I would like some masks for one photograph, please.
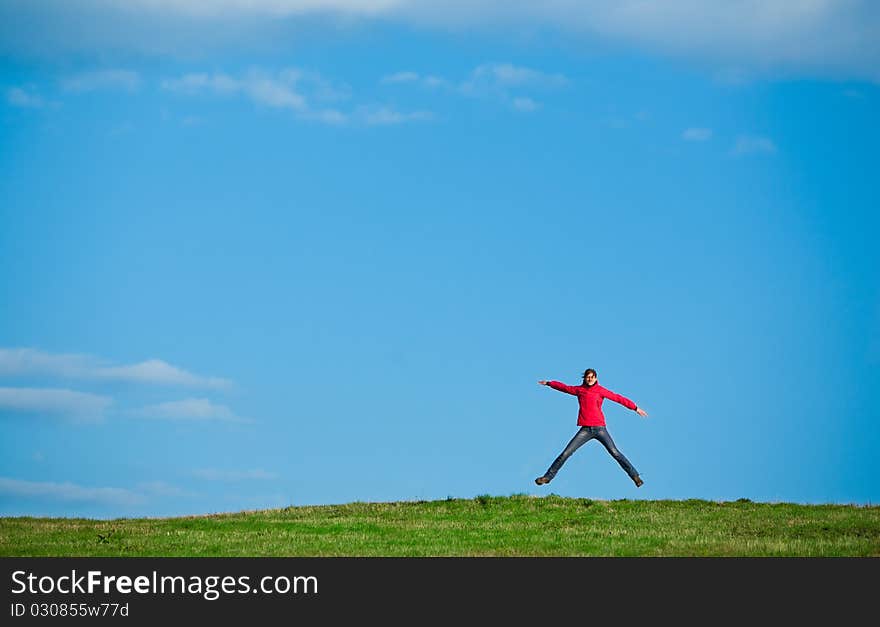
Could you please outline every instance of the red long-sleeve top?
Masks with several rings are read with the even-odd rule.
[[[605,418],[601,408],[604,399],[607,398],[624,406],[631,410],[636,410],[637,406],[633,401],[621,395],[615,393],[601,386],[597,383],[590,386],[583,385],[577,386],[570,386],[558,381],[549,381],[548,385],[554,389],[577,396],[579,404],[579,408],[577,424],[581,426],[606,426]]]

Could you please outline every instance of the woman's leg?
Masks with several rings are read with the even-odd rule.
[[[574,436],[563,450],[550,466],[542,478],[547,480],[540,483],[547,483],[553,479],[566,460],[582,445],[594,437],[594,435],[587,427],[582,427]]]
[[[598,428],[595,437],[601,442],[608,452],[613,457],[636,484],[640,485],[641,481],[638,473],[631,463],[619,450],[616,445],[605,427]]]

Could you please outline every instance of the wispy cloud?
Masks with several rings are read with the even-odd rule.
[[[513,99],[512,104],[515,109],[525,112],[531,112],[540,108],[541,104],[528,97],[517,97]]]
[[[108,397],[65,389],[46,388],[14,387],[0,387],[0,410],[6,409],[18,412],[35,413],[44,413],[67,416],[84,421],[99,421],[103,420],[105,410],[112,404],[113,400]]]
[[[562,31],[588,41],[601,41],[688,58],[700,65],[732,66],[752,69],[779,68],[864,77],[877,82],[880,59],[880,12],[870,0],[741,0],[726,2],[698,2],[694,0],[667,0],[658,3],[641,0],[560,0],[544,3],[474,0],[462,2],[431,0],[77,0],[75,20],[70,18],[72,11],[65,2],[0,2],[0,41],[6,50],[62,55],[73,50],[105,54],[109,51],[132,50],[151,55],[203,53],[223,49],[232,41],[242,50],[285,41],[300,24],[299,19],[319,14],[345,22],[373,20],[447,30],[493,29],[516,33],[533,26],[549,32]],[[20,23],[28,23],[28,29],[15,29]]]
[[[0,349],[0,375],[46,375],[82,379],[124,381],[136,383],[220,389],[230,387],[232,382],[221,378],[196,375],[158,359],[152,359],[129,365],[108,365],[94,356],[79,354],[56,354],[30,348]]]
[[[315,101],[325,103],[347,100],[352,97],[350,88],[343,84],[336,84],[313,72],[308,72],[294,68],[271,72],[256,69],[240,77],[222,73],[207,74],[201,73],[188,74],[176,79],[169,79],[162,82],[163,89],[187,95],[241,96],[261,105],[290,110],[300,118],[330,125],[342,125],[352,123],[374,126],[386,126],[433,119],[433,113],[426,111],[401,111],[388,106],[360,106],[349,112],[325,106],[314,106]],[[398,82],[406,80],[398,76],[389,80]]]
[[[433,119],[433,114],[428,111],[401,112],[388,107],[381,107],[377,108],[362,108],[359,112],[359,116],[367,125],[374,126],[392,125],[418,121],[425,121]]]
[[[730,153],[737,156],[759,153],[771,154],[777,152],[777,147],[771,139],[762,136],[746,135],[738,137]]]
[[[142,383],[176,385],[193,387],[224,388],[231,386],[231,382],[222,378],[198,376],[158,359],[151,359],[146,361],[130,365],[94,368],[93,374],[98,378]]]
[[[176,79],[167,79],[162,82],[162,87],[167,90],[192,95],[206,93],[225,95],[243,94],[254,102],[271,107],[292,109],[296,111],[306,110],[306,98],[295,90],[296,76],[289,74],[280,74],[274,77],[256,73],[240,78],[221,73],[210,74],[200,73],[191,73]]]
[[[423,75],[419,73],[411,71],[402,71],[381,77],[380,83],[388,85],[401,84],[416,84],[430,89],[445,88],[454,88],[455,86],[453,82],[445,78],[434,75]]]
[[[59,483],[51,482],[36,482],[0,477],[0,494],[9,497],[45,499],[55,501],[92,503],[109,505],[124,506],[142,504],[145,500],[144,496],[127,489],[111,487],[85,487],[68,482]]]
[[[21,108],[42,108],[46,106],[46,102],[40,96],[33,92],[31,88],[19,87],[11,87],[6,90],[6,100],[10,105]]]
[[[570,81],[565,75],[558,73],[549,73],[509,63],[487,63],[476,66],[464,80],[457,81],[434,75],[425,75],[412,71],[403,71],[383,76],[380,81],[383,84],[415,84],[428,87],[448,87],[466,95],[480,95],[491,92],[501,92],[506,93],[515,88],[560,88],[569,85]]]
[[[253,480],[272,480],[278,477],[277,473],[270,472],[260,469],[255,469],[242,471],[210,469],[200,469],[193,471],[193,475],[199,478],[212,481],[230,481]]]
[[[446,89],[455,91],[459,88],[454,81],[432,74],[420,74],[417,72],[403,71],[405,72],[397,72],[382,77],[379,82],[383,85],[416,85],[428,89]]]
[[[129,70],[112,69],[79,73],[61,80],[61,87],[67,91],[84,92],[105,89],[120,89],[128,91],[136,91],[142,83],[139,73]]]
[[[53,354],[30,348],[6,349],[0,348],[0,375],[41,374],[48,374],[73,377],[82,375],[92,370],[95,362],[94,358],[77,354]]]
[[[134,415],[145,418],[187,421],[251,422],[237,416],[225,405],[215,403],[206,398],[190,398],[181,400],[165,402],[130,411]]]
[[[347,123],[349,119],[349,115],[333,109],[324,109],[319,111],[311,113],[310,117],[320,122],[332,125],[339,125]]]
[[[315,13],[337,13],[355,15],[373,15],[383,13],[401,4],[401,0],[109,0],[110,4],[115,3],[125,6],[136,6],[147,7],[158,11],[189,16],[195,18],[199,17],[213,19],[220,17],[264,16],[274,18]]]
[[[562,88],[570,84],[570,80],[561,73],[549,73],[509,63],[488,63],[477,66],[464,80],[456,81],[434,75],[425,75],[412,71],[402,71],[384,76],[379,82],[386,85],[414,85],[431,89],[442,89],[447,92],[472,97],[493,97],[501,100],[516,110],[524,112],[532,112],[541,108],[541,103],[529,96],[517,92],[521,90],[542,90]]]
[[[451,86],[450,82],[444,78],[432,75],[429,75],[422,78],[421,80],[424,86],[431,89],[446,88]]]
[[[556,73],[550,74],[529,68],[518,66],[508,63],[490,63],[481,65],[474,69],[469,79],[463,83],[461,87],[463,91],[479,91],[485,89],[507,89],[525,87],[563,87],[570,82],[564,75]]]
[[[694,127],[686,129],[682,134],[682,138],[687,141],[700,142],[706,141],[712,138],[713,132],[711,128]]]
[[[190,73],[177,78],[162,80],[161,85],[165,90],[188,96],[206,95],[243,97],[258,105],[291,111],[303,119],[334,125],[347,123],[349,116],[337,110],[317,103],[329,103],[347,100],[351,97],[351,90],[347,85],[334,83],[317,73],[294,68],[290,68],[278,71],[254,70],[240,76],[235,76],[221,72],[209,73]]]
[[[386,84],[403,83],[412,83],[420,81],[420,76],[418,73],[409,71],[402,71],[393,74],[384,76],[381,80],[381,82]]]

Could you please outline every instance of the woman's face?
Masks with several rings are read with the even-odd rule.
[[[591,372],[588,372],[584,377],[584,381],[589,387],[597,382],[597,378],[595,374]]]

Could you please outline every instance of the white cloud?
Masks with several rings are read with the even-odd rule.
[[[177,401],[170,401],[152,405],[131,411],[135,415],[146,418],[191,421],[249,422],[246,420],[238,417],[227,407],[204,398],[190,398]]]
[[[103,89],[123,89],[129,91],[136,91],[141,86],[141,78],[137,72],[126,70],[117,69],[113,70],[103,70],[81,73],[66,78],[61,81],[61,87],[69,91],[83,92]]]
[[[538,89],[548,89],[564,87],[570,83],[568,78],[558,73],[553,74],[509,63],[486,63],[476,67],[466,79],[457,84],[449,79],[432,75],[423,76],[416,72],[405,71],[385,76],[380,82],[387,84],[415,84],[432,89],[445,88],[452,92],[471,97],[493,97],[507,103],[515,109],[524,112],[534,112],[542,105],[531,97],[510,93],[514,90],[523,88]],[[384,110],[369,118],[368,123],[395,123],[419,119],[428,119],[432,116],[426,112],[420,112],[403,116]]]
[[[537,110],[540,106],[540,104],[530,98],[526,97],[515,97],[512,102],[514,108],[520,111],[527,112],[531,112]]]
[[[255,72],[240,78],[233,77],[223,73],[207,74],[202,73],[188,74],[180,78],[162,81],[163,88],[185,94],[211,93],[224,95],[241,94],[256,103],[277,108],[287,108],[303,112],[307,107],[305,97],[294,89],[299,75],[291,72],[282,72],[273,77],[259,72]]]
[[[682,138],[687,141],[694,141],[699,142],[706,141],[712,138],[713,132],[711,128],[692,127],[685,130],[682,134]]]
[[[346,85],[335,85],[314,72],[306,72],[296,68],[272,72],[254,70],[243,76],[238,77],[220,73],[211,74],[199,73],[188,74],[176,79],[169,79],[162,82],[163,89],[187,95],[209,94],[220,95],[240,95],[260,104],[292,110],[299,118],[331,125],[342,125],[353,121],[372,126],[391,125],[433,119],[433,114],[427,111],[401,112],[386,106],[370,107],[359,107],[352,113],[347,113],[331,108],[313,107],[309,100],[322,101],[344,100],[351,97],[350,90]],[[389,82],[401,82],[400,75],[392,75]],[[304,95],[307,90],[311,97]]]
[[[235,42],[237,49],[257,49],[290,39],[311,15],[320,14],[344,22],[373,20],[472,33],[479,28],[520,33],[525,29],[566,31],[589,41],[597,40],[686,57],[701,65],[711,60],[716,68],[732,66],[750,71],[777,68],[880,80],[880,6],[871,0],[732,0],[708,3],[702,0],[665,0],[659,3],[642,0],[552,0],[542,3],[464,0],[80,0],[71,7],[66,3],[0,3],[0,40],[4,48],[40,54],[86,50],[101,53],[128,49],[153,54],[206,52]],[[15,28],[26,20],[28,29]]]
[[[346,84],[333,82],[316,73],[309,72],[301,74],[300,81],[301,88],[307,92],[310,100],[325,102],[335,102],[344,101],[350,99],[352,95],[352,91],[350,86]]]
[[[490,77],[490,80],[500,85],[517,87],[524,86],[544,85],[557,87],[564,86],[568,83],[568,79],[560,74],[547,74],[530,68],[520,67],[507,63],[501,64],[485,64],[476,68],[473,73],[475,77]]]
[[[303,115],[304,118],[313,120],[330,125],[339,125],[346,124],[349,120],[349,115],[339,111],[331,109],[321,109],[323,110],[311,111]]]
[[[563,74],[549,74],[530,68],[518,66],[508,63],[490,63],[481,65],[473,70],[470,77],[460,85],[459,89],[466,94],[478,94],[488,92],[498,92],[507,93],[511,88],[533,87],[553,88],[563,87],[570,82]]]
[[[400,112],[387,107],[381,107],[373,109],[362,109],[360,113],[364,122],[368,125],[373,126],[390,125],[401,124],[409,122],[432,120],[433,116],[431,112],[426,111],[404,112]]]
[[[39,374],[51,374],[65,376],[77,376],[89,370],[92,366],[94,359],[83,355],[73,354],[52,354],[30,348],[8,349],[0,348],[0,375]]]
[[[195,476],[205,480],[218,481],[262,480],[272,480],[278,478],[277,474],[260,469],[256,469],[241,471],[235,471],[212,469],[199,469],[192,472]]]
[[[140,363],[124,366],[102,367],[93,369],[93,376],[104,379],[127,381],[141,383],[176,385],[192,387],[221,388],[230,387],[230,382],[222,378],[197,376],[158,359],[152,359]]]
[[[403,3],[399,0],[104,0],[105,3],[126,6],[136,5],[160,11],[198,17],[213,18],[225,16],[238,17],[244,15],[279,17],[319,12],[361,15],[373,15],[385,12]]]
[[[218,74],[210,75],[203,73],[191,73],[176,79],[167,79],[162,82],[162,87],[169,90],[192,94],[199,93],[205,91],[212,91],[220,93],[234,93],[240,89],[240,82],[224,74]]]
[[[0,409],[31,413],[41,413],[60,414],[88,421],[99,421],[103,419],[104,411],[113,403],[112,399],[108,397],[65,389],[45,388],[24,388],[0,387]]]
[[[777,148],[772,140],[766,137],[747,135],[737,137],[736,143],[730,152],[735,155],[744,155],[758,153],[775,153]]]
[[[407,71],[402,71],[386,76],[381,79],[381,83],[406,83],[419,81],[420,77],[418,73]]]
[[[0,348],[0,375],[50,375],[71,378],[125,381],[137,383],[173,385],[220,389],[230,387],[232,382],[221,378],[195,375],[158,359],[153,359],[129,365],[110,366],[92,356],[79,354],[54,354],[30,348],[4,349]]]
[[[134,505],[143,503],[145,499],[142,495],[126,489],[109,487],[103,487],[93,488],[80,486],[69,482],[60,483],[50,482],[36,482],[0,477],[0,494],[8,497],[29,498],[40,498],[56,501],[93,503],[115,505]]]
[[[410,71],[404,71],[385,76],[379,81],[383,84],[417,84],[429,89],[450,88],[454,86],[450,80],[433,75],[420,75],[419,73]]]
[[[444,88],[450,86],[450,82],[443,78],[431,75],[423,77],[422,82],[426,87],[435,89],[438,88]]]
[[[260,105],[292,111],[300,118],[332,125],[345,124],[349,116],[337,110],[314,106],[312,102],[333,102],[350,99],[352,90],[346,85],[333,83],[317,73],[293,68],[272,72],[256,69],[240,76],[235,76],[223,73],[191,73],[178,78],[164,80],[161,84],[163,89],[190,96],[201,95],[240,96]]]
[[[270,78],[260,77],[249,78],[245,86],[245,90],[254,101],[273,107],[301,110],[305,108],[306,102],[304,97],[292,90],[289,86]]]
[[[16,107],[25,108],[41,108],[45,106],[45,102],[41,97],[22,87],[12,87],[7,89],[6,94],[6,99],[9,104]]]

